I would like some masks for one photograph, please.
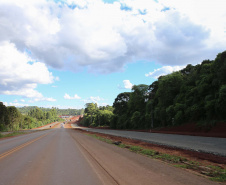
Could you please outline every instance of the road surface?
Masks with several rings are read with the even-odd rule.
[[[149,133],[145,132],[125,131],[118,130],[102,129],[95,129],[82,127],[78,127],[75,123],[71,126],[74,128],[78,128],[83,129],[88,131],[102,133],[117,136],[133,139],[135,139],[151,143],[173,147],[202,152],[215,154],[218,155],[226,157],[226,138],[219,138],[207,137],[195,136],[181,135],[169,134]]]
[[[186,171],[146,157],[98,140],[71,129],[59,128],[55,128],[24,135],[0,140],[0,185],[100,185],[104,184],[109,185],[113,184],[128,185],[160,185],[164,184],[169,185],[210,185],[219,184]]]

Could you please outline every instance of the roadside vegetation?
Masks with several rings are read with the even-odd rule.
[[[73,116],[82,115],[84,113],[84,109],[64,109],[54,108],[56,111],[56,113],[58,116],[63,115],[68,115]],[[18,108],[19,111],[24,115],[30,114],[29,113],[29,112],[39,107],[35,106],[24,106],[26,107],[22,107]],[[48,112],[51,111],[51,108],[44,108],[40,107],[39,109],[44,112]]]
[[[96,103],[87,103],[84,112],[84,116],[80,123],[81,124],[84,126],[98,127],[105,126],[109,126],[114,115],[113,112],[113,107],[111,106],[102,106],[98,107]]]
[[[99,136],[95,134],[89,134],[91,133],[87,134],[87,135],[95,138],[109,144],[113,144],[119,147],[124,148],[136,153],[155,159],[160,160],[179,168],[190,169],[188,170],[194,171],[207,177],[211,180],[213,181],[222,182],[226,182],[226,169],[219,166],[213,165],[208,165],[197,161],[193,161],[188,159],[185,157],[163,153],[160,152],[152,149],[147,149],[141,146],[134,145],[130,144],[123,144],[125,143],[115,141],[111,139]]]
[[[158,80],[149,85],[142,84],[133,86],[132,92],[128,92],[120,93],[116,98],[113,104],[113,107],[110,106],[98,108],[96,104],[90,103],[86,104],[86,108],[84,112],[84,120],[80,123],[86,126],[109,126],[116,129],[145,129],[165,127],[169,127],[186,123],[197,123],[197,127],[202,129],[209,130],[218,122],[226,122],[226,116],[226,51],[223,52],[218,54],[215,60],[204,60],[202,63],[195,66],[188,64],[184,69],[164,76],[160,76]]]
[[[6,107],[1,101],[0,103],[0,131],[17,131],[21,129],[29,129],[39,127],[56,121],[60,121],[64,120],[60,118],[57,115],[57,110],[53,108],[48,111],[42,111],[40,108],[36,107],[32,109],[26,114],[25,115],[20,112],[17,108],[13,106],[10,106]]]
[[[13,133],[5,134],[4,135],[0,133],[0,140],[2,138],[15,136],[24,134],[28,134],[25,132],[11,132]]]

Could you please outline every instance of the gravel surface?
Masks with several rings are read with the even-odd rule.
[[[129,138],[143,141],[155,144],[163,145],[172,147],[185,149],[202,152],[209,153],[222,156],[226,156],[226,138],[218,138],[208,137],[194,136],[180,135],[170,134],[148,133],[144,132],[126,131],[115,130],[105,129],[97,129],[78,127],[88,131],[107,134],[117,136]],[[78,126],[74,125],[74,129]]]

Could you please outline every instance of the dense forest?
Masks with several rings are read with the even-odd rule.
[[[112,106],[108,106],[98,107],[96,103],[87,103],[86,106],[85,110],[85,114],[81,122],[82,125],[87,126],[95,126],[93,127],[99,126],[103,126],[110,125],[113,116],[114,116],[113,112],[113,108]]]
[[[6,107],[1,101],[0,104],[0,131],[15,131],[21,129],[29,129],[38,127],[53,122],[57,121],[61,121],[61,117],[60,119],[57,114],[57,110],[53,108],[48,110],[49,111],[44,111],[37,107],[30,108],[26,115],[21,113],[17,108],[13,106],[10,106]]]
[[[82,115],[84,113],[84,109],[61,109],[53,107],[56,111],[58,116],[63,115],[72,115],[70,116]],[[21,107],[17,109],[23,114],[26,115],[32,110],[39,107],[34,106],[24,106],[26,107]],[[51,110],[50,108],[46,108],[40,107],[39,110],[40,108],[43,112],[47,112]]]
[[[129,128],[134,129],[146,129],[178,125],[194,122],[201,126],[212,126],[217,122],[226,120],[226,51],[223,52],[218,54],[215,60],[205,60],[200,64],[194,66],[189,63],[184,69],[164,76],[160,76],[158,80],[149,85],[134,85],[131,92],[120,93],[116,98],[112,106],[98,108],[97,105],[92,103],[86,104],[86,107],[83,121],[81,123],[86,126],[92,125],[95,126],[107,125],[112,128],[125,129]]]

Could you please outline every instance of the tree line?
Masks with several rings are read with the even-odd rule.
[[[138,85],[134,85],[131,92],[127,92],[121,93],[116,97],[112,107],[108,105],[108,108],[98,108],[96,104],[91,103],[86,105],[83,122],[81,123],[87,126],[92,125],[107,125],[112,128],[123,129],[147,129],[159,127],[164,127],[185,124],[183,123],[196,122],[200,127],[212,126],[217,122],[226,120],[226,51],[218,54],[215,60],[205,60],[200,64],[194,66],[189,63],[184,69],[164,76],[160,76],[158,80],[149,85],[142,84]]]
[[[68,115],[73,116],[82,115],[84,113],[84,109],[61,109],[54,107],[53,107],[56,111],[58,116],[63,115]],[[35,106],[25,106],[23,107],[19,107],[18,109],[22,114],[26,114],[26,115],[32,110],[39,107]],[[40,107],[38,108],[44,112],[47,112],[51,110],[51,108],[46,108]]]
[[[113,107],[111,106],[102,106],[98,107],[97,104],[98,103],[87,103],[84,112],[84,116],[81,122],[80,123],[85,126],[91,126],[95,127],[100,126],[109,126],[113,116],[114,116],[113,111]]]
[[[57,114],[57,110],[53,108],[48,110],[49,111],[44,111],[38,107],[34,107],[27,112],[27,114],[22,114],[19,110],[19,109],[13,106],[10,106],[6,107],[1,101],[0,104],[0,131],[16,131],[22,129],[29,129],[39,127],[47,124],[53,122],[62,120],[59,118]]]

